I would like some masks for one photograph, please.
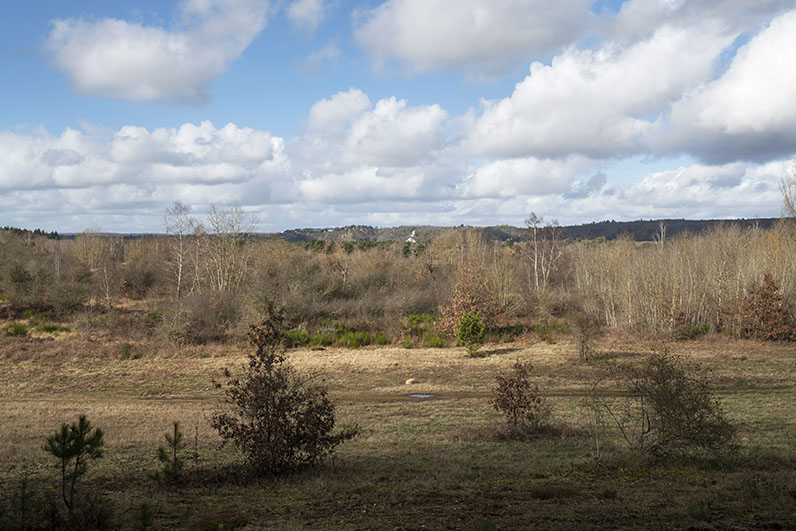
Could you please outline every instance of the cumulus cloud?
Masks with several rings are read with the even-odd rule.
[[[399,100],[394,97],[378,100],[373,109],[360,115],[352,124],[345,145],[344,160],[348,162],[362,162],[373,164],[391,166],[409,166],[417,163],[441,145],[444,139],[442,125],[448,114],[437,104],[418,107],[409,107],[406,100]]]
[[[89,188],[93,186],[126,184],[151,187],[163,183],[232,183],[261,176],[282,162],[284,145],[281,138],[273,137],[267,132],[230,124],[218,129],[206,121],[198,125],[185,124],[177,128],[160,128],[150,131],[142,127],[124,126],[106,140],[69,128],[56,137],[48,134],[26,135],[6,132],[0,134],[0,190],[66,189]]]
[[[351,202],[361,199],[419,197],[430,192],[428,187],[438,187],[441,177],[449,175],[447,168],[449,164],[443,152],[449,147],[446,138],[447,112],[438,105],[411,107],[407,101],[392,97],[379,100],[374,105],[360,89],[352,88],[315,103],[308,113],[306,131],[289,143],[288,152],[294,172],[299,180],[296,188],[299,194],[311,200],[340,200],[344,198]]]
[[[446,140],[447,112],[438,105],[411,107],[406,100],[399,100],[394,97],[382,99],[373,104],[361,90],[353,88],[313,104],[308,115],[306,131],[288,145],[288,151],[297,181],[295,189],[299,196],[311,201],[355,202],[388,199],[399,201],[410,199],[432,200],[452,191],[453,181],[461,175],[463,163],[447,155],[450,145]]]
[[[530,74],[516,86],[511,96],[498,101],[482,101],[481,115],[472,118],[468,142],[474,152],[501,157],[560,157],[575,153],[597,158],[634,154],[643,151],[642,138],[652,125],[650,119],[664,110],[685,91],[708,79],[718,55],[734,38],[708,25],[692,28],[661,27],[648,39],[625,46],[610,42],[596,50],[571,48],[556,56],[548,66],[537,61],[531,65]]]
[[[301,180],[298,184],[299,191],[303,197],[311,201],[338,202],[344,202],[348,203],[387,198],[394,201],[421,198],[425,177],[421,174],[410,171],[390,172],[381,172],[378,167],[368,166],[360,166],[344,174],[327,174],[317,178],[309,178]]]
[[[209,100],[208,86],[225,71],[228,65],[238,57],[264,27],[269,9],[268,2],[257,0],[184,0],[181,5],[181,18],[175,29],[150,26],[115,19],[87,20],[75,18],[53,20],[46,46],[52,53],[55,66],[69,75],[74,89],[82,93],[137,102],[165,101],[199,103]]]
[[[471,206],[475,211],[492,209],[518,221],[531,210],[548,218],[557,218],[561,224],[575,224],[607,219],[623,220],[676,218],[705,219],[750,217],[774,217],[780,212],[781,198],[777,185],[779,178],[789,165],[789,161],[782,160],[762,165],[729,164],[715,166],[696,164],[669,170],[655,171],[645,175],[641,181],[618,185],[611,182],[611,169],[607,167],[605,183],[586,194],[521,195],[514,198],[475,200]],[[604,179],[597,173],[583,184],[598,184]],[[487,212],[481,212],[481,219],[490,219]]]
[[[378,62],[397,61],[403,64],[408,71],[415,73],[440,68],[462,69],[485,73],[489,75],[502,72],[529,58],[553,51],[584,36],[593,20],[589,12],[590,0],[563,0],[552,2],[540,0],[388,0],[376,8],[358,13],[359,23],[355,31],[355,37],[360,46]]]
[[[371,107],[371,102],[367,95],[359,89],[352,88],[345,92],[339,92],[327,99],[323,99],[313,104],[308,113],[308,130],[311,135],[337,134],[345,129],[354,119],[362,114]]]
[[[616,184],[614,160],[579,155],[502,157],[471,150],[470,135],[461,142],[451,131],[453,119],[438,105],[413,106],[395,96],[372,101],[363,91],[352,88],[316,102],[308,111],[304,131],[287,143],[266,131],[229,124],[219,128],[207,121],[153,129],[130,125],[111,131],[66,128],[60,135],[0,132],[0,207],[14,213],[9,223],[68,231],[97,225],[106,230],[159,230],[162,212],[174,199],[196,206],[239,203],[256,212],[267,230],[352,223],[520,224],[530,211],[571,224],[608,218],[627,219],[658,217],[747,217],[778,214],[781,201],[777,183],[791,164],[783,158],[763,165],[739,162],[715,165],[694,163],[668,170],[672,163],[640,155],[631,160],[647,175],[636,182]]]
[[[621,5],[620,13],[608,22],[608,33],[611,37],[635,40],[646,38],[662,25],[675,25],[692,24],[696,21],[711,21],[721,23],[728,31],[739,32],[754,29],[755,25],[766,23],[771,18],[793,8],[792,0],[723,0],[719,2],[712,0],[628,0]]]
[[[566,192],[575,176],[591,166],[591,162],[583,157],[574,156],[561,160],[541,159],[533,158],[503,159],[484,164],[477,169],[470,179],[463,183],[460,188],[463,197],[511,197],[519,195],[543,195]]]
[[[628,216],[645,217],[729,218],[768,216],[775,216],[782,202],[777,183],[787,164],[784,160],[762,166],[750,166],[743,163],[734,163],[714,166],[698,164],[649,174],[640,182],[633,184],[615,194],[609,201]]]
[[[793,104],[796,99],[796,72],[793,67],[796,56],[796,10],[773,19],[770,25],[738,50],[727,71],[718,79],[705,83],[686,93],[672,105],[668,123],[661,123],[660,128],[650,135],[650,144],[657,150],[682,151],[693,154],[708,162],[725,162],[733,160],[747,160],[764,161],[796,153],[796,108]]]
[[[325,15],[325,9],[323,0],[294,0],[287,8],[287,15],[289,20],[295,27],[312,32],[316,30],[321,23]]]

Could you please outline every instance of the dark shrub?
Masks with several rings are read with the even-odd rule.
[[[717,454],[733,449],[736,430],[726,419],[719,403],[710,390],[705,380],[698,375],[697,368],[681,357],[664,350],[648,357],[640,366],[618,368],[620,380],[631,397],[621,414],[609,411],[629,445],[635,449],[649,455],[662,456],[678,455],[683,456],[708,453]]]
[[[476,356],[481,347],[484,344],[486,329],[482,321],[480,313],[464,312],[461,316],[457,324],[457,337],[458,343],[466,348],[468,355],[472,357]]]
[[[284,314],[271,307],[264,320],[251,328],[250,336],[256,348],[256,352],[250,353],[241,377],[233,377],[229,371],[225,370],[226,384],[215,383],[219,389],[223,386],[231,412],[214,414],[212,424],[225,443],[233,443],[245,454],[256,475],[270,475],[318,462],[331,455],[339,444],[354,437],[358,431],[350,429],[335,433],[335,411],[324,387],[314,384],[300,375],[286,362],[282,331]]]
[[[61,492],[62,498],[71,519],[75,510],[77,480],[86,473],[88,462],[102,457],[104,443],[102,430],[92,427],[85,415],[81,415],[76,423],[68,424],[62,424],[61,429],[48,437],[44,449],[59,460],[58,464],[61,472]],[[84,517],[94,513],[94,511],[84,511]]]

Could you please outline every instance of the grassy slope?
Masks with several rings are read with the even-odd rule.
[[[458,349],[385,349],[294,351],[290,356],[295,366],[323,377],[338,408],[339,424],[360,424],[363,435],[341,447],[333,463],[284,478],[246,485],[201,481],[173,492],[158,488],[146,475],[156,468],[155,450],[173,420],[180,420],[192,445],[196,434],[201,458],[196,476],[207,478],[218,463],[235,462],[235,451],[219,450],[207,419],[218,406],[218,396],[210,381],[223,367],[240,365],[246,350],[232,346],[177,349],[143,344],[132,347],[137,359],[120,359],[119,345],[88,343],[76,335],[53,341],[25,338],[0,338],[0,415],[4,442],[0,447],[0,486],[7,493],[24,473],[40,484],[52,484],[55,470],[41,447],[45,436],[83,412],[106,432],[107,456],[94,466],[87,479],[106,491],[116,503],[120,521],[130,521],[132,511],[145,500],[155,509],[157,527],[219,529],[249,523],[275,529],[305,528],[492,529],[587,527],[796,527],[796,391],[796,360],[792,346],[707,340],[674,346],[708,368],[730,418],[740,426],[743,450],[735,463],[695,462],[651,466],[620,451],[608,452],[598,463],[593,459],[583,395],[588,369],[579,364],[573,344],[487,345],[485,358],[469,359]],[[494,441],[483,435],[500,421],[487,402],[496,372],[507,370],[516,359],[532,361],[538,372],[538,382],[553,403],[556,421],[574,428],[568,435],[523,443]],[[619,359],[645,347],[617,342],[604,346]],[[408,393],[435,394],[428,401],[409,398]],[[409,377],[421,383],[406,386]]]

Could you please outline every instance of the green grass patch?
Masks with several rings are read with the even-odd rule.
[[[379,345],[387,345],[391,343],[390,339],[381,332],[377,332],[375,336],[371,336],[369,332],[360,330],[341,322],[330,322],[321,323],[324,327],[318,330],[292,329],[283,331],[286,342],[287,348],[316,347],[327,347],[334,346],[355,349],[375,343]]]
[[[442,348],[446,346],[446,342],[444,337],[436,332],[431,331],[424,334],[423,338],[425,345],[431,348]]]
[[[19,337],[27,335],[28,330],[26,324],[19,322],[13,322],[6,326],[5,332],[6,336]]]
[[[67,326],[63,325],[53,324],[43,324],[36,327],[34,331],[39,332],[49,333],[55,335],[64,332],[71,332],[71,328]]]
[[[569,328],[565,322],[553,321],[552,322],[538,323],[534,326],[534,332],[539,339],[549,344],[553,344],[556,342],[555,337],[557,335],[569,334]]]
[[[388,336],[383,333],[379,331],[374,335],[373,342],[374,344],[382,346],[387,345],[391,345],[392,341]]]

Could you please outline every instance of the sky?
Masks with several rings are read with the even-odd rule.
[[[783,207],[778,181],[793,168],[796,138],[796,0],[181,0],[173,1],[37,0],[4,3],[0,24],[0,225],[70,232],[164,232],[163,213],[177,201],[189,206],[200,220],[208,208],[242,208],[261,232],[348,225],[521,225],[531,212],[564,225],[606,220],[779,217]]]

